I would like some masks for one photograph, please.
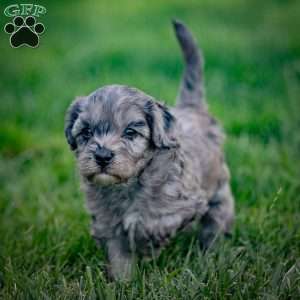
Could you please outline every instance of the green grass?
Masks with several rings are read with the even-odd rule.
[[[300,88],[300,6],[298,1],[240,1],[236,0],[208,1],[127,1],[41,1],[49,11],[43,19],[46,29],[38,49],[10,49],[7,35],[2,31],[0,35],[0,120],[0,298],[7,299],[294,299],[300,299],[300,106],[299,102]],[[140,263],[137,275],[131,283],[109,282],[104,275],[105,262],[103,253],[97,249],[89,234],[89,219],[84,207],[84,198],[80,190],[74,162],[63,135],[63,121],[66,108],[75,96],[87,94],[102,85],[112,83],[122,83],[135,86],[170,104],[174,103],[182,66],[180,53],[169,22],[174,17],[184,20],[194,32],[205,53],[206,65],[205,69],[207,93],[210,109],[224,125],[227,133],[226,154],[232,173],[232,185],[236,200],[236,222],[232,239],[218,245],[215,250],[204,256],[197,249],[196,235],[180,235],[162,254],[156,261]],[[2,28],[8,19],[3,16],[0,22]],[[8,1],[2,1],[1,12],[5,5]]]

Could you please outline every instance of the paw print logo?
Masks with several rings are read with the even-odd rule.
[[[33,48],[37,47],[39,44],[39,36],[44,32],[45,28],[42,23],[36,23],[34,16],[29,16],[25,19],[20,16],[16,16],[11,23],[7,23],[4,28],[4,30],[7,34],[11,34],[10,39],[10,43],[12,47],[17,48],[21,46],[26,45]]]

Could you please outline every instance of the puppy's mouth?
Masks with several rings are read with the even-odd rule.
[[[90,175],[87,178],[91,183],[102,186],[106,186],[120,183],[122,182],[122,178],[116,175],[110,174],[104,171],[100,171],[100,172]]]

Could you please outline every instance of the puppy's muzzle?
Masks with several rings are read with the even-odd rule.
[[[98,145],[96,150],[94,154],[95,160],[98,165],[102,168],[103,168],[110,164],[114,156],[114,153],[110,150],[104,147],[102,147],[99,145]]]

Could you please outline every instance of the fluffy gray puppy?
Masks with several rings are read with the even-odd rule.
[[[150,96],[135,88],[119,85],[111,85],[100,88],[88,96],[77,98],[71,105],[66,115],[65,132],[67,140],[76,157],[87,199],[87,205],[92,218],[91,232],[96,241],[106,249],[109,262],[109,272],[114,279],[127,279],[131,276],[135,257],[157,254],[162,247],[178,232],[186,227],[193,221],[201,222],[201,231],[199,235],[200,245],[206,250],[219,234],[229,232],[234,216],[234,204],[229,183],[229,173],[222,150],[223,134],[217,123],[208,113],[204,100],[202,81],[202,57],[190,32],[181,22],[174,21],[175,32],[183,53],[185,69],[176,106],[172,108],[167,107]]]

